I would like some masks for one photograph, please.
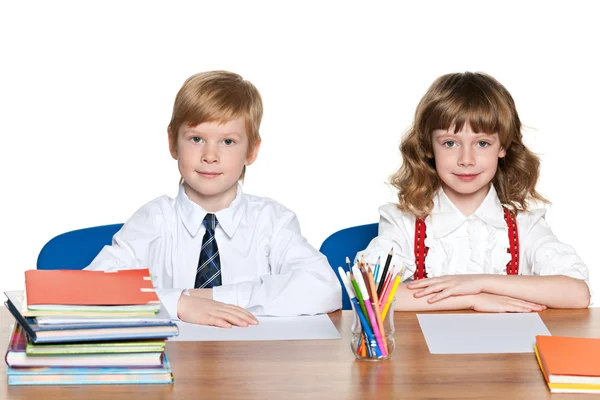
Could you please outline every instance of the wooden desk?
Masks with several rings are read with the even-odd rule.
[[[331,313],[331,319],[342,334],[342,340],[279,342],[173,342],[166,345],[175,377],[174,385],[56,386],[7,386],[5,363],[0,363],[0,399],[111,399],[235,399],[284,399],[299,398],[322,399],[454,398],[545,399],[551,397],[533,354],[461,355],[430,355],[414,312],[395,312],[396,338],[396,349],[391,359],[383,362],[358,361],[353,356],[349,345],[352,316],[350,311]],[[547,310],[540,314],[552,334],[591,337],[600,337],[600,309],[579,310]],[[3,306],[0,310],[0,354],[6,350],[13,318]],[[590,395],[552,395],[561,399],[565,398],[588,399]]]

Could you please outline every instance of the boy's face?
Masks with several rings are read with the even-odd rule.
[[[178,160],[179,170],[184,180],[184,187],[188,197],[208,211],[215,212],[228,207],[235,197],[237,189],[237,183],[244,167],[253,163],[257,156],[260,143],[257,143],[250,152],[244,117],[224,122],[205,122],[193,127],[184,124],[180,127],[177,137],[176,148],[170,147],[171,155]]]
[[[483,200],[496,173],[499,159],[505,156],[506,152],[501,146],[500,139],[497,134],[474,133],[467,122],[461,131],[454,133],[454,127],[449,130],[434,130],[432,137],[432,145],[437,173],[442,181],[442,185],[447,195],[453,200],[458,197],[465,196],[474,196]]]

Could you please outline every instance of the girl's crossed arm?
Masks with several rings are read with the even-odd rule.
[[[409,283],[408,288],[415,298],[424,299],[431,304],[454,296],[475,295],[482,293],[486,293],[518,299],[528,302],[539,304],[552,308],[586,308],[590,302],[590,295],[588,287],[584,280],[561,275],[548,276],[498,275],[476,274],[478,275],[451,275],[420,280]]]
[[[451,296],[470,295],[480,293],[488,293],[511,297],[539,304],[552,308],[587,308],[590,303],[590,291],[587,284],[588,276],[588,269],[572,247],[561,242],[555,237],[544,218],[545,210],[536,210],[532,212],[519,214],[518,221],[520,238],[523,248],[521,261],[530,266],[532,275],[488,275],[484,274],[468,275],[454,275],[431,278],[413,282],[408,285],[408,289],[417,289],[414,294],[417,298],[437,293],[427,298],[428,302],[433,303]]]

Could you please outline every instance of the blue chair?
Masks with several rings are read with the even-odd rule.
[[[365,249],[373,238],[377,236],[378,232],[378,223],[373,223],[344,229],[334,233],[327,238],[320,247],[320,251],[326,256],[329,262],[342,286],[342,310],[350,310],[351,306],[349,298],[344,288],[338,273],[338,267],[341,266],[345,269],[345,260],[348,256],[352,263],[357,252]]]
[[[42,270],[62,269],[79,270],[84,268],[91,263],[104,246],[112,244],[112,237],[124,224],[114,224],[81,229],[68,232],[58,235],[45,244],[40,253],[37,260],[37,269]]]

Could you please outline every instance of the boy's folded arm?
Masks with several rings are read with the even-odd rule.
[[[287,316],[308,315],[331,312],[341,308],[341,287],[335,274],[324,256],[306,241],[300,233],[300,229],[296,217],[290,211],[290,216],[274,234],[270,245],[269,258],[271,274],[260,276],[254,281],[222,286],[213,288],[213,298],[218,301],[237,305],[247,309],[254,314],[259,315]]]
[[[152,252],[163,253],[161,247],[166,245],[164,238],[167,234],[166,229],[166,220],[160,206],[162,199],[158,199],[143,206],[132,215],[118,232],[112,237],[112,244],[104,247],[89,265],[84,269],[95,270],[106,270],[151,268],[149,257]]]
[[[159,298],[163,305],[170,315],[172,320],[179,320],[178,313],[178,305],[179,299],[184,289],[174,288],[157,288],[156,292]]]
[[[149,268],[157,294],[159,298],[173,319],[178,319],[177,312],[177,303],[180,295],[184,288],[157,288],[163,286],[163,282],[157,282],[159,271],[153,271],[154,263],[150,263],[149,256],[152,252],[159,254],[167,253],[159,247],[167,245],[166,236],[166,219],[160,209],[161,199],[158,199],[141,207],[123,226],[112,238],[112,244],[104,247],[85,270],[102,270],[107,271],[116,270]]]

